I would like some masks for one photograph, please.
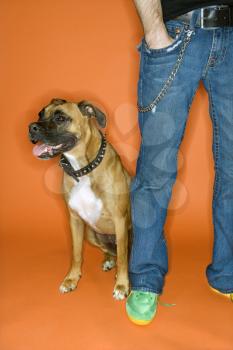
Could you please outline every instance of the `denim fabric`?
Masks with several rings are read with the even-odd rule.
[[[195,93],[201,79],[209,96],[210,115],[213,125],[213,155],[215,163],[215,178],[213,192],[212,209],[214,229],[214,244],[211,264],[207,266],[206,273],[207,279],[210,285],[222,292],[229,293],[233,292],[233,27],[220,27],[213,29],[204,29],[195,24],[200,13],[200,9],[193,11],[191,24],[187,25],[180,20],[175,19],[164,22],[169,33],[175,40],[172,44],[165,48],[159,49],[149,49],[143,37],[138,49],[140,56],[140,68],[138,84],[138,101],[140,106],[147,106],[159,93],[177,60],[180,48],[184,40],[187,29],[193,30],[193,34],[184,54],[183,60],[174,79],[165,94],[152,111],[144,113],[139,112],[138,119],[141,135],[141,142],[136,167],[136,174],[132,180],[130,191],[132,223],[133,227],[133,240],[129,263],[129,276],[132,289],[155,292],[161,294],[163,290],[165,276],[168,271],[168,263],[167,248],[164,227],[169,202],[171,198],[172,190],[177,174],[177,155],[184,133],[189,110]]]

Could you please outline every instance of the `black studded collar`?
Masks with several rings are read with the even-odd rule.
[[[74,169],[67,158],[66,158],[64,154],[61,155],[61,158],[59,164],[67,174],[71,176],[78,182],[80,182],[79,177],[86,175],[96,168],[101,162],[103,159],[106,150],[106,146],[107,142],[105,137],[102,132],[98,129],[101,135],[101,144],[97,154],[95,158],[88,164],[82,168],[77,170],[74,170]]]

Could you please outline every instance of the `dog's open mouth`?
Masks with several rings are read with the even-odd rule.
[[[35,146],[34,145],[33,151],[33,155],[40,158],[47,158],[52,157],[58,154],[64,146],[64,144],[63,143],[56,145],[50,145],[43,143]]]
[[[41,159],[49,159],[57,156],[62,154],[63,153],[71,150],[78,142],[78,137],[70,133],[65,133],[57,135],[55,135],[51,133],[51,135],[41,135],[33,134],[33,132],[29,132],[29,137],[30,141],[34,144],[36,144],[33,148],[33,155],[38,158]]]

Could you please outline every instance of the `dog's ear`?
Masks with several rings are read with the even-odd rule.
[[[38,113],[39,119],[42,119],[44,116],[45,112],[45,108],[44,108]]]
[[[98,108],[87,101],[82,101],[77,104],[77,105],[83,115],[89,117],[87,118],[92,118],[92,117],[96,118],[96,119],[98,123],[101,128],[105,128],[106,124],[106,117],[104,113]]]
[[[59,105],[62,104],[66,103],[67,101],[63,99],[57,98],[53,98],[50,103],[51,104]]]

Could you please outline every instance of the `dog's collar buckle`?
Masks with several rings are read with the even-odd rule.
[[[68,175],[72,177],[78,182],[80,182],[79,177],[86,175],[95,169],[101,162],[103,160],[106,149],[107,142],[105,137],[101,131],[99,129],[99,131],[101,135],[101,144],[98,152],[96,157],[88,164],[82,168],[77,170],[74,170],[74,169],[67,158],[66,158],[64,154],[62,154],[59,164]]]

